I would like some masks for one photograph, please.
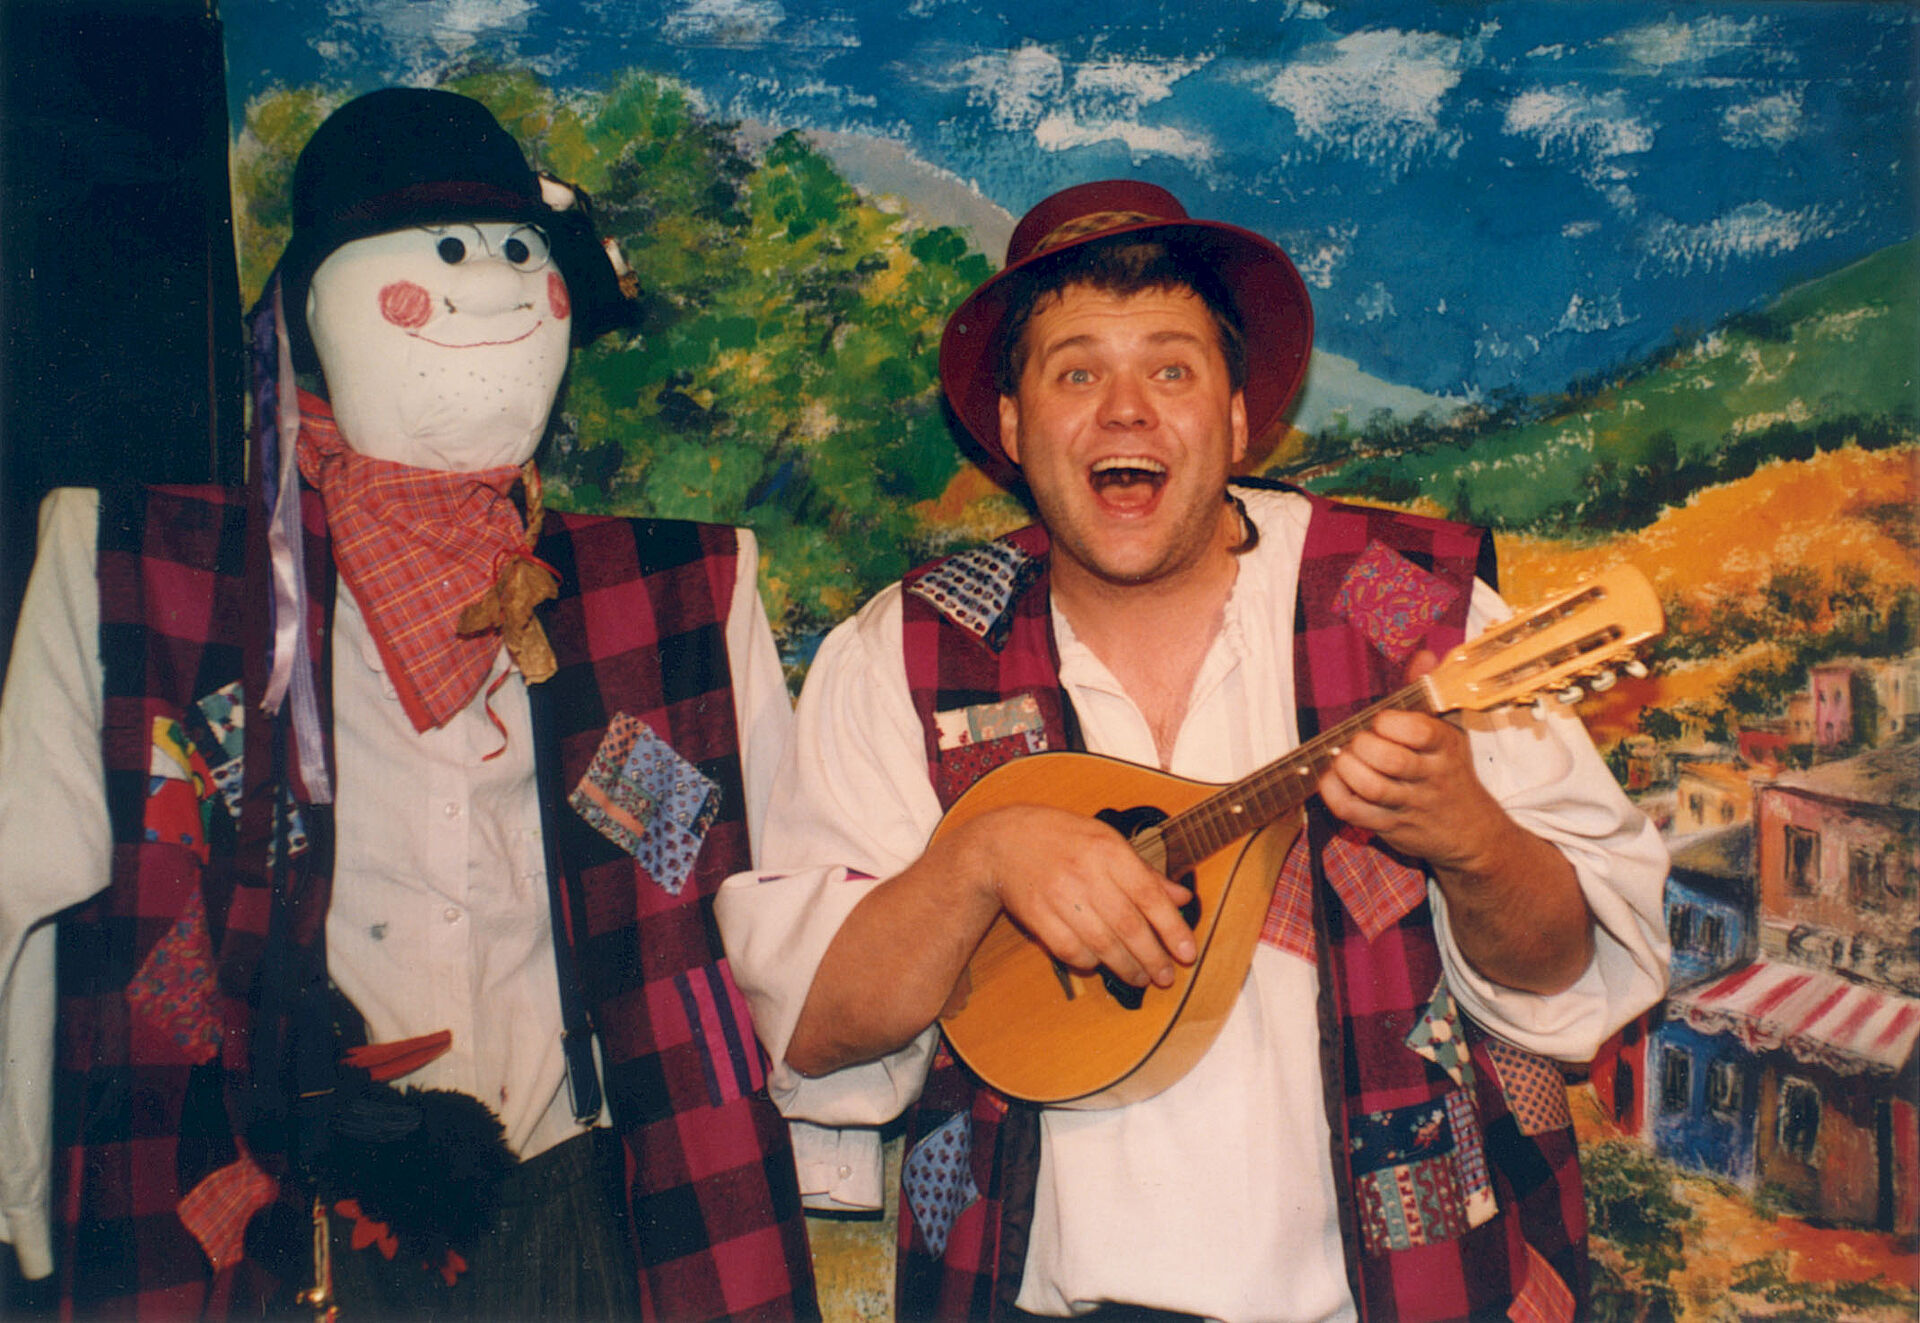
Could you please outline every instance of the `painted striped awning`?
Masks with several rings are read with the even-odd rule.
[[[1846,1073],[1892,1074],[1906,1065],[1920,1036],[1920,1001],[1860,985],[1833,973],[1758,959],[1720,979],[1675,993],[1667,1002],[1669,1016],[1681,1017],[1700,1033],[1733,1033],[1752,1051],[1787,1050],[1802,1061]]]

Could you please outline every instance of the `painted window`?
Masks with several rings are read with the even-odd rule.
[[[1704,912],[1700,915],[1696,943],[1696,948],[1711,958],[1719,958],[1725,954],[1725,925],[1724,916],[1710,912]]]
[[[1686,1049],[1670,1045],[1663,1049],[1661,1060],[1661,1090],[1662,1107],[1665,1112],[1684,1114],[1690,1110],[1691,1096],[1692,1056]]]
[[[1784,828],[1785,840],[1785,874],[1788,890],[1799,895],[1813,895],[1817,887],[1819,867],[1819,833],[1808,829],[1789,825]]]
[[[1881,852],[1866,847],[1854,847],[1848,851],[1849,869],[1849,895],[1855,905],[1875,909],[1883,908],[1888,897],[1886,858]]]
[[[1712,1062],[1708,1069],[1706,1081],[1707,1106],[1716,1116],[1726,1117],[1736,1116],[1742,1110],[1744,1089],[1743,1073],[1738,1062],[1730,1060]]]
[[[1781,1148],[1806,1162],[1813,1162],[1820,1124],[1820,1097],[1816,1086],[1802,1077],[1783,1076],[1776,1120],[1776,1135]]]
[[[1692,937],[1692,921],[1695,909],[1690,905],[1676,905],[1668,912],[1669,939],[1676,951],[1690,948]]]

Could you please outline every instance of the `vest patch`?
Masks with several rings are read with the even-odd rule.
[[[655,882],[671,895],[679,896],[692,872],[706,833],[718,815],[722,795],[718,786],[639,719],[622,712],[613,718],[586,773],[569,797],[569,804],[595,829],[639,862]]]
[[[923,598],[948,619],[981,640],[996,652],[1004,647],[1011,627],[1013,605],[1044,569],[1045,562],[1002,539],[968,549],[945,559],[906,583],[905,590]]]
[[[1413,654],[1431,627],[1458,597],[1458,588],[1376,540],[1371,541],[1343,577],[1333,602],[1334,613],[1362,631],[1375,648],[1394,662],[1404,662]]]
[[[937,1257],[943,1253],[953,1226],[963,1209],[980,1197],[971,1170],[971,1132],[965,1112],[954,1115],[919,1141],[902,1162],[902,1182],[909,1210],[929,1249]]]

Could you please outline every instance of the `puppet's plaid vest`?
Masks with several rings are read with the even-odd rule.
[[[265,683],[264,524],[237,489],[151,488],[103,499],[100,540],[105,757],[115,846],[111,885],[60,921],[55,1203],[64,1297],[78,1316],[194,1317],[253,1313],[311,1280],[297,1158],[317,1140],[300,1096],[327,1082],[334,1045],[312,1032],[313,996],[324,987],[324,919],[330,887],[330,812],[307,803],[276,723],[245,704]],[[711,922],[711,893],[749,858],[724,625],[735,575],[736,538],[722,526],[549,514],[536,553],[559,572],[562,596],[542,612],[561,669],[532,691],[543,817],[557,864],[556,908],[572,940],[564,945],[604,1052],[604,1089],[625,1153],[642,1306],[660,1318],[807,1317],[818,1313],[787,1131],[764,1092],[764,1064]],[[649,778],[634,794],[674,790],[641,833],[590,821],[567,800],[587,780],[617,800],[633,775]],[[322,508],[310,492],[304,507],[313,655],[322,658],[334,576]],[[267,851],[282,839],[290,861],[274,880]]]
[[[1429,907],[1423,900],[1370,942],[1350,918],[1324,875],[1321,855],[1335,825],[1322,811],[1309,814],[1321,985],[1322,1067],[1350,1286],[1365,1321],[1511,1317],[1524,1323],[1573,1318],[1586,1294],[1585,1212],[1564,1086],[1555,1066],[1483,1033],[1445,995]],[[1079,746],[1072,713],[1059,683],[1045,570],[1046,533],[1032,527],[913,572],[904,595],[904,647],[909,685],[924,727],[930,772],[944,806],[986,771],[1026,752]],[[979,1319],[1010,1316],[1026,1256],[1040,1143],[1039,1110],[999,1096],[978,1083],[943,1045],[907,1133],[900,1221],[900,1313],[903,1318]],[[1344,582],[1370,546],[1382,547],[1462,589],[1423,642],[1441,652],[1461,638],[1471,577],[1492,578],[1491,543],[1479,529],[1313,499],[1296,608],[1296,697],[1303,741],[1399,686],[1401,668],[1333,607]],[[984,739],[943,740],[937,715],[961,713]],[[958,1182],[944,1183],[935,1169],[958,1158]]]

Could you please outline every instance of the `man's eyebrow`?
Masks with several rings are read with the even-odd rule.
[[[1032,361],[1038,364],[1043,364],[1057,354],[1070,349],[1090,347],[1097,343],[1098,337],[1091,333],[1080,333],[1044,344]],[[1172,328],[1151,333],[1147,338],[1147,344],[1160,347],[1169,344],[1188,344],[1205,349],[1207,342],[1200,334],[1188,330]]]

